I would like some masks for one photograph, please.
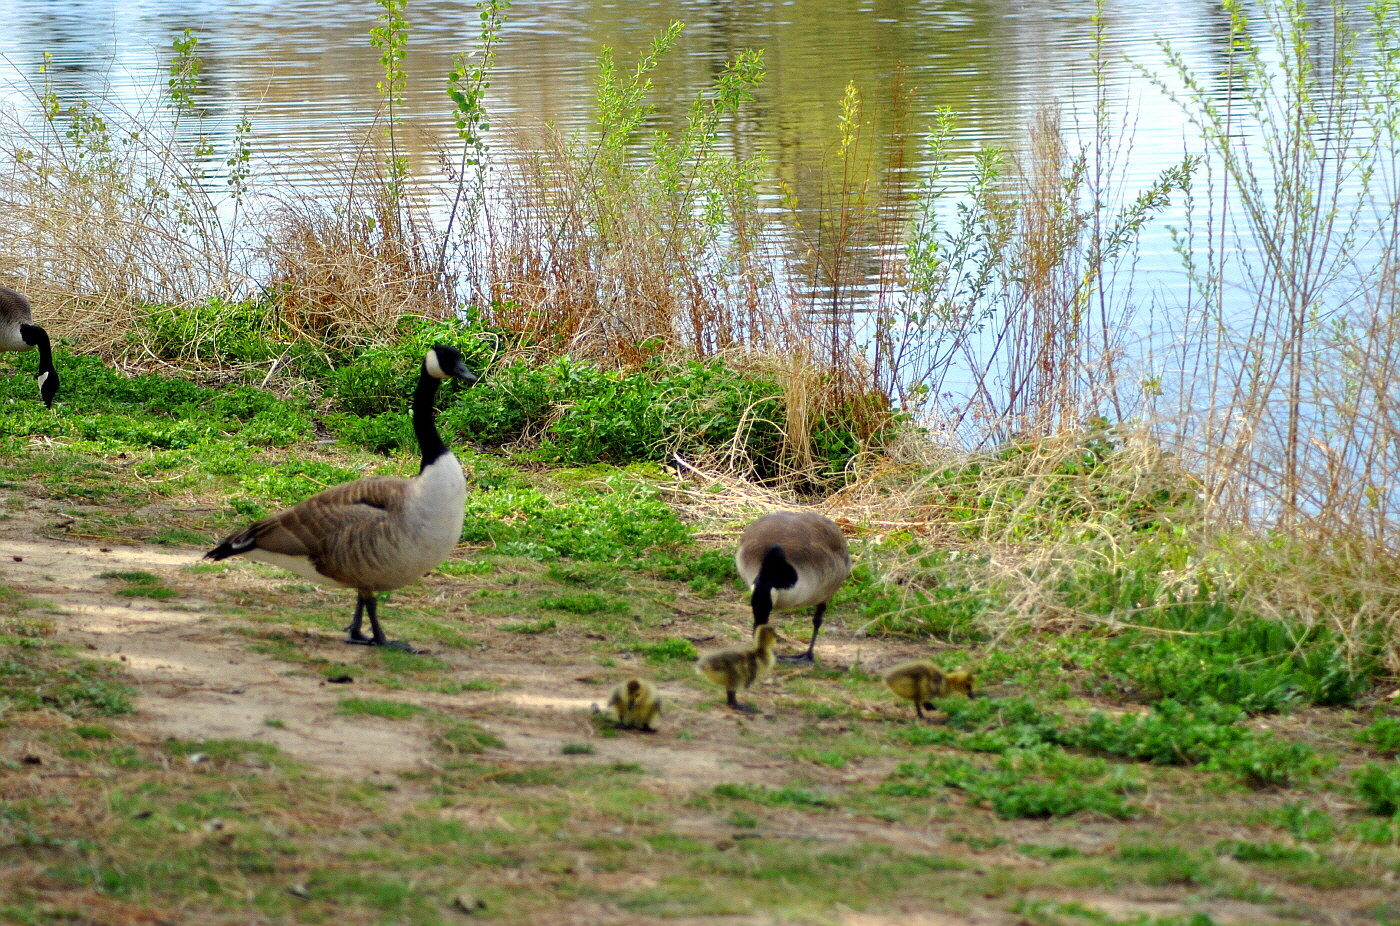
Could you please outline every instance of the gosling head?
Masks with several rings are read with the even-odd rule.
[[[460,351],[451,345],[437,344],[428,351],[423,362],[423,369],[431,376],[439,380],[455,378],[470,384],[477,382],[479,377],[468,369]]]
[[[945,678],[948,694],[960,693],[969,698],[976,697],[974,689],[974,680],[971,673],[964,671],[956,671],[945,674]]]

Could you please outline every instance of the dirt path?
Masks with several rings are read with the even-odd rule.
[[[198,560],[198,551],[170,551],[144,544],[35,537],[52,518],[33,508],[0,523],[0,581],[51,609],[59,639],[121,663],[136,687],[134,724],[147,726],[153,736],[193,740],[242,739],[271,742],[287,754],[332,776],[365,776],[420,769],[432,761],[432,749],[417,726],[337,713],[339,700],[357,693],[354,685],[332,685],[274,657],[258,653],[233,632],[241,622],[225,615],[209,591],[210,581],[185,569]],[[498,634],[487,648],[466,653],[438,650],[431,653],[474,678],[488,679],[501,690],[413,696],[418,705],[473,719],[505,742],[504,750],[514,762],[555,762],[564,744],[588,741],[603,760],[641,764],[679,792],[735,779],[781,786],[787,772],[760,752],[730,745],[737,729],[787,726],[777,716],[742,717],[726,711],[699,711],[692,705],[701,698],[692,687],[661,685],[668,707],[661,734],[642,737],[595,738],[589,716],[594,705],[607,698],[595,662],[565,639]],[[104,573],[148,572],[181,594],[169,603],[117,596],[122,583]],[[332,661],[354,665],[370,652],[327,635],[305,634],[299,645]],[[275,583],[240,565],[214,583],[219,597],[243,587],[264,590]],[[323,595],[326,609],[350,611],[350,593],[328,589]],[[426,591],[450,596],[453,580],[430,576]],[[839,660],[843,647],[832,642],[829,654]],[[679,728],[691,734],[685,741],[673,736]]]

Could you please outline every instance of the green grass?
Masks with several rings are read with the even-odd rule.
[[[124,587],[118,589],[116,594],[125,597],[145,597],[160,600],[166,600],[180,596],[177,591],[163,585],[159,577],[143,571],[108,571],[99,574],[99,578],[115,579],[125,583]]]
[[[533,635],[551,632],[557,628],[557,623],[552,617],[530,622],[506,624],[501,627],[502,631],[523,635]]]
[[[408,703],[364,698],[346,698],[339,701],[337,712],[344,715],[362,715],[397,720],[411,719],[425,710],[420,706]]]

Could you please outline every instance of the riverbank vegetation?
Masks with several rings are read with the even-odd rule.
[[[656,602],[737,599],[727,548],[744,519],[774,504],[818,503],[853,534],[857,571],[832,610],[852,639],[931,649],[976,668],[994,696],[947,708],[943,727],[894,726],[878,714],[879,675],[860,666],[784,681],[804,742],[762,747],[803,771],[781,787],[728,781],[687,799],[744,834],[804,816],[915,825],[936,793],[1001,819],[1179,820],[1181,829],[1083,850],[1066,841],[1028,841],[986,821],[962,830],[970,850],[1026,856],[1044,876],[998,867],[1019,916],[1038,922],[1100,922],[1066,899],[1034,900],[1046,882],[1098,889],[1159,884],[1262,905],[1395,877],[1399,831],[1392,690],[1400,665],[1400,314],[1396,308],[1400,39],[1393,5],[1378,3],[1368,21],[1332,8],[1324,35],[1300,6],[1267,6],[1262,28],[1233,6],[1229,108],[1177,59],[1157,80],[1201,130],[1201,146],[1143,190],[1123,189],[1121,160],[1131,154],[1101,98],[1090,140],[1071,139],[1052,110],[1035,117],[1023,152],[981,151],[961,188],[947,181],[957,121],[949,113],[923,137],[930,166],[916,192],[894,180],[921,130],[897,112],[895,142],[868,138],[859,95],[848,93],[833,141],[842,179],[798,235],[804,254],[773,250],[763,161],[735,153],[732,131],[762,83],[762,54],[738,55],[675,128],[659,133],[647,78],[677,39],[670,29],[629,68],[601,55],[596,135],[541,134],[528,160],[494,164],[488,147],[489,61],[507,5],[483,3],[479,55],[464,57],[449,86],[461,136],[449,189],[420,185],[393,139],[403,4],[384,2],[385,132],[333,170],[316,196],[258,197],[250,124],[211,142],[198,124],[198,41],[177,39],[168,92],[136,115],[59,102],[39,75],[40,123],[6,127],[0,189],[4,279],[28,291],[60,345],[65,391],[54,413],[34,402],[29,376],[0,379],[5,497],[41,497],[70,519],[63,533],[195,549],[233,526],[347,477],[412,470],[411,381],[426,345],[451,340],[485,376],[481,387],[444,392],[439,425],[465,458],[472,487],[464,539],[478,555],[443,565],[503,635],[571,638],[604,669],[625,653],[684,685],[694,648]],[[130,709],[121,679],[52,644],[53,623],[0,586],[6,711],[48,712],[32,754],[141,775],[150,798],[101,810],[113,847],[67,854],[73,820],[45,816],[56,795],[36,788],[3,821],[47,859],[46,878],[96,884],[105,898],[153,900],[201,877],[277,916],[302,903],[327,916],[342,895],[376,914],[433,920],[454,885],[441,845],[495,867],[530,862],[560,885],[589,880],[563,857],[689,873],[638,889],[578,886],[649,913],[827,908],[820,885],[871,883],[855,906],[967,884],[923,853],[793,856],[789,841],[715,848],[663,831],[665,795],[637,784],[635,767],[510,768],[480,757],[494,740],[434,708],[403,709],[437,738],[433,800],[449,803],[488,785],[501,826],[484,832],[431,818],[378,824],[376,789],[311,789],[304,816],[273,832],[246,821],[287,812],[269,778],[284,759],[241,745],[110,745],[109,719]],[[1160,305],[1132,285],[1136,233],[1171,203],[1185,204],[1177,241],[1191,286],[1181,305]],[[165,871],[149,868],[150,844],[210,801],[239,825],[241,855],[201,837]],[[538,797],[587,791],[599,820],[654,828],[638,839],[558,838]],[[389,656],[355,672],[380,692],[447,690],[460,667]],[[271,875],[339,813],[354,819],[361,848],[315,848],[316,879],[280,886]],[[347,875],[347,857],[411,846],[433,904],[396,879]],[[268,617],[250,617],[254,645],[301,671],[332,678],[346,666],[301,655]],[[408,608],[414,637],[457,648],[472,642],[425,606]],[[504,877],[481,887],[491,909],[533,912]],[[176,760],[191,751],[212,757],[199,780],[179,778]],[[782,888],[756,902],[739,886],[757,869]],[[297,626],[332,630],[296,588]],[[112,576],[114,595],[165,587]],[[344,710],[389,717],[383,702],[359,700]],[[235,781],[249,795],[238,807],[215,799]],[[34,895],[5,911],[40,922]],[[1213,813],[1236,835],[1200,838]],[[1171,332],[1160,343],[1131,340],[1146,328]],[[1248,153],[1236,145],[1244,130],[1266,140]],[[951,369],[974,384],[952,400]],[[1396,918],[1393,902],[1375,901],[1375,919]]]
[[[417,186],[394,138],[403,129],[393,95],[402,77],[403,9],[389,3],[375,33],[385,64],[384,157],[365,151],[326,181],[339,196],[255,198],[247,120],[221,144],[209,140],[200,121],[197,36],[176,39],[168,90],[144,113],[108,114],[87,100],[62,107],[42,75],[34,89],[43,119],[6,134],[5,227],[9,278],[23,282],[73,349],[123,365],[316,395],[335,433],[384,453],[404,446],[410,435],[400,416],[412,356],[434,336],[463,341],[495,385],[444,413],[459,438],[563,463],[683,462],[801,493],[832,493],[861,505],[858,521],[914,545],[958,545],[965,557],[1015,564],[969,595],[1001,602],[996,627],[1035,626],[1043,614],[1096,620],[1064,578],[1096,562],[1108,601],[1138,600],[1147,613],[1188,597],[1341,639],[1347,664],[1394,670],[1397,452],[1395,265],[1397,47],[1393,12],[1382,4],[1367,21],[1332,9],[1335,32],[1322,36],[1302,10],[1270,7],[1261,27],[1234,11],[1236,102],[1227,112],[1166,45],[1175,73],[1150,75],[1201,130],[1201,148],[1143,190],[1123,190],[1121,160],[1128,156],[1106,99],[1097,100],[1093,137],[1071,140],[1049,110],[1033,121],[1024,152],[982,151],[963,189],[948,186],[955,118],[947,113],[930,131],[923,184],[913,192],[893,180],[916,138],[896,82],[894,141],[865,138],[861,98],[848,91],[833,150],[843,169],[805,255],[788,259],[766,242],[762,159],[736,154],[729,135],[763,78],[762,53],[741,53],[694,102],[684,125],[658,130],[648,80],[681,31],[672,27],[628,68],[605,49],[598,68],[598,133],[584,138],[545,134],[526,161],[493,165],[488,144],[489,67],[507,5],[483,4],[478,51],[461,59],[448,89],[462,140],[449,190]],[[1184,306],[1144,305],[1130,278],[1137,232],[1173,201],[1186,204],[1178,241],[1191,283]],[[918,553],[890,562],[900,596],[927,596],[938,582],[919,582]],[[444,228],[434,224],[433,199],[453,204]],[[1129,333],[1155,327],[1171,332],[1160,345]],[[1243,127],[1263,140],[1247,151],[1234,140]],[[1335,56],[1335,68],[1314,64],[1319,48]],[[950,370],[973,384],[953,393]]]

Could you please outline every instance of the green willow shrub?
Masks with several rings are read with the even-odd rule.
[[[475,387],[447,389],[439,398],[439,425],[450,444],[494,447],[537,442],[541,459],[570,465],[670,461],[674,455],[720,463],[765,480],[777,478],[795,463],[784,428],[788,409],[781,385],[762,373],[737,369],[719,359],[653,359],[637,369],[617,370],[563,356],[536,363],[524,358],[492,367],[493,354],[508,337],[461,321],[419,321],[405,324],[399,341],[362,348],[352,359],[330,367],[324,375],[325,396],[333,407],[325,422],[342,439],[383,453],[414,447],[408,411],[421,356],[433,342],[445,341],[458,345],[484,380]],[[855,403],[816,414],[810,439],[817,455],[818,479],[840,478],[853,457],[882,435],[868,433],[870,416]]]
[[[677,452],[688,459],[722,460],[762,479],[774,479],[783,471],[787,442],[782,426],[787,412],[781,386],[761,375],[736,370],[717,360],[657,361],[633,371],[617,371],[562,356],[535,368],[520,362],[492,371],[480,389],[460,390],[440,416],[441,427],[466,441],[491,447],[538,438],[543,459],[573,465],[643,461],[668,462]],[[814,432],[823,470],[832,475],[843,473],[851,457],[864,445],[854,421],[828,413]]]
[[[717,361],[692,361],[673,365],[657,363],[631,373],[606,372],[588,364],[557,364],[557,384],[568,413],[556,416],[547,427],[547,442],[559,462],[578,463],[601,461],[620,463],[636,460],[667,461],[674,452],[687,456],[727,455],[731,448],[762,478],[776,476],[780,464],[783,439],[779,425],[784,415],[781,392],[776,383],[736,372]]]

